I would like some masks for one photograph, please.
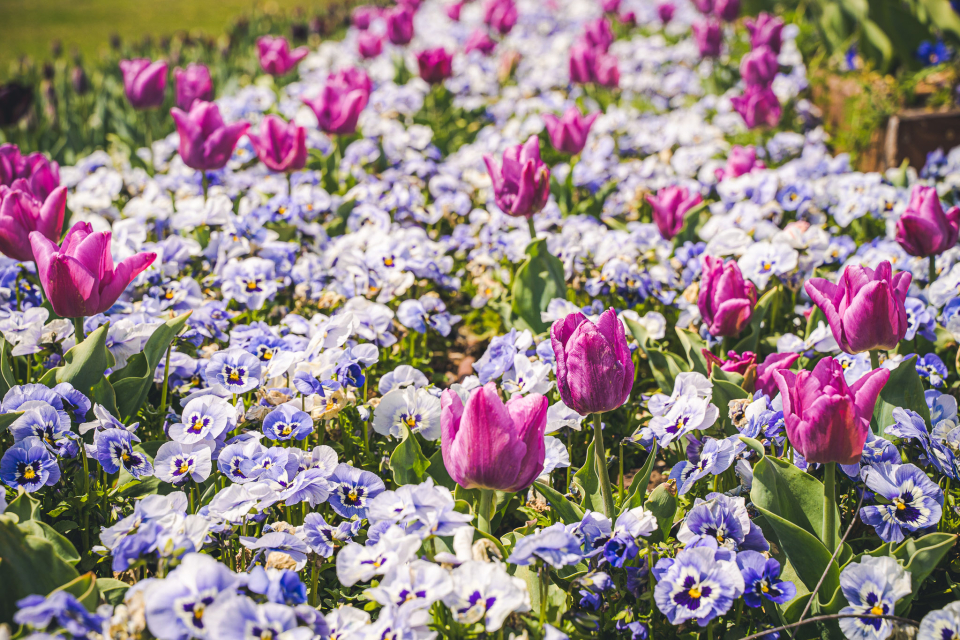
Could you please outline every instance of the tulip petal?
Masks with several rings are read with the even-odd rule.
[[[883,368],[879,368],[871,371],[850,385],[850,389],[854,395],[858,414],[868,422],[873,415],[877,400],[880,393],[890,377],[890,370]]]
[[[99,302],[96,312],[103,313],[113,306],[126,288],[138,275],[153,263],[156,258],[156,253],[141,253],[127,258],[120,263],[112,274],[107,273],[99,285]]]
[[[531,394],[523,397],[517,397],[507,402],[506,407],[513,421],[514,426],[519,429],[519,440],[525,444],[525,456],[521,458],[522,465],[516,481],[509,491],[515,492],[529,487],[542,472],[544,467],[545,453],[544,433],[546,425],[546,419],[549,402],[546,397],[539,394]]]
[[[59,316],[70,318],[95,315],[99,296],[96,289],[97,279],[82,263],[70,256],[59,253],[51,257],[46,269],[46,276],[42,278],[44,289],[55,311]]]

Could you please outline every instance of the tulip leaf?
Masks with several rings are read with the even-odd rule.
[[[761,334],[762,325],[771,307],[780,293],[780,287],[775,287],[763,295],[758,301],[753,311],[750,324],[750,333],[742,339],[734,346],[733,350],[740,354],[744,353],[745,351],[756,352]]]
[[[108,379],[114,390],[120,419],[126,419],[136,415],[145,400],[150,388],[154,383],[154,374],[174,339],[183,329],[189,316],[193,312],[189,311],[167,321],[156,329],[148,340],[142,352],[136,354],[129,359],[126,366],[112,373]]]
[[[668,394],[672,392],[676,376],[682,372],[689,371],[689,365],[679,356],[671,352],[665,351],[648,345],[649,337],[646,328],[639,323],[630,319],[625,319],[627,326],[647,357],[654,379],[661,390]]]
[[[399,486],[406,484],[418,484],[424,481],[430,461],[423,453],[415,435],[404,424],[402,440],[390,456],[390,466],[392,470],[395,483]]]
[[[925,400],[923,384],[916,369],[917,355],[901,362],[896,368],[891,371],[890,376],[880,393],[876,403],[871,424],[873,432],[883,436],[887,428],[893,425],[896,421],[892,415],[895,408],[900,407],[914,411],[921,416],[926,424],[930,425],[930,414]]]
[[[757,506],[805,530],[810,534],[819,538],[821,534],[823,507],[823,484],[811,475],[802,471],[794,465],[779,458],[764,456],[754,466],[754,477],[750,495],[751,501]],[[839,511],[833,520],[839,523]]]
[[[97,578],[96,583],[98,589],[103,598],[107,603],[115,606],[122,603],[127,590],[131,587],[129,584],[113,578]]]
[[[32,520],[39,520],[41,516],[41,510],[42,504],[40,500],[36,498],[31,494],[24,491],[22,492],[8,504],[4,512],[16,514],[21,524]]]
[[[80,556],[71,542],[59,532],[49,525],[37,519],[32,520],[22,521],[18,524],[19,529],[26,535],[33,535],[44,539],[51,543],[55,550],[59,558],[71,565],[75,565],[80,561]]]
[[[51,388],[60,383],[67,382],[79,391],[89,397],[94,386],[102,380],[107,369],[115,365],[113,356],[106,347],[106,338],[109,327],[109,323],[99,327],[88,335],[83,341],[73,347],[63,356],[64,364],[46,372],[39,382]]]
[[[526,248],[526,259],[517,271],[512,286],[512,310],[517,319],[516,325],[520,328],[528,328],[536,334],[542,333],[549,328],[549,324],[543,321],[541,316],[552,299],[566,297],[566,288],[563,263],[549,252],[545,238],[533,240]]]
[[[580,522],[583,518],[584,512],[579,506],[568,500],[556,490],[545,484],[537,481],[533,483],[533,488],[541,494],[546,499],[552,510],[554,510],[564,524],[569,524]]]
[[[53,591],[65,591],[74,595],[81,604],[89,611],[94,612],[99,604],[100,596],[98,588],[96,575],[92,572],[88,572],[79,576]]]
[[[922,584],[943,559],[953,548],[958,536],[953,534],[935,532],[918,539],[909,538],[892,551],[891,555],[901,561],[905,569],[910,572],[912,585],[912,593],[899,601],[897,605],[897,613],[902,615],[909,607],[920,588]]]
[[[676,327],[676,332],[684,349],[691,370],[707,376],[708,374],[707,360],[703,354],[702,350],[707,348],[706,342],[696,333],[692,331]]]
[[[604,507],[601,491],[594,445],[591,441],[587,449],[585,463],[574,475],[572,484],[578,488],[582,496],[580,506],[584,511],[588,510],[603,513]]]
[[[17,420],[24,413],[21,411],[20,411],[3,414],[0,414],[0,434],[7,430],[11,424]]]
[[[643,466],[632,479],[630,486],[619,511],[619,516],[629,510],[643,505],[652,472],[657,459],[658,447],[656,441]]]
[[[0,337],[0,392],[4,396],[9,389],[17,384],[11,365],[11,345],[4,339]]]
[[[427,474],[435,481],[437,485],[445,487],[451,491],[455,490],[457,484],[451,477],[446,469],[442,454],[442,449],[438,449],[429,459],[429,463],[427,469]]]
[[[651,494],[649,499],[644,503],[644,507],[652,513],[657,520],[658,526],[659,541],[666,541],[673,525],[678,503],[676,496],[676,482],[671,480],[657,486]]]

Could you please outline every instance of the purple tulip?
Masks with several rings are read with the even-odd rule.
[[[167,79],[167,61],[160,60],[152,62],[147,58],[128,60],[120,60],[119,65],[123,78],[125,94],[132,106],[137,109],[147,109],[160,107],[163,102]]]
[[[453,56],[442,47],[438,47],[420,52],[416,54],[420,77],[425,81],[431,84],[437,84],[441,83],[452,75],[452,66]]]
[[[891,263],[884,260],[876,269],[852,264],[846,268],[838,283],[834,284],[823,278],[814,278],[807,281],[804,288],[812,300],[824,313],[837,343],[844,352],[853,354],[876,349],[891,350],[903,339],[908,328],[905,301],[912,277],[907,271],[893,274]]]
[[[704,347],[701,352],[707,363],[708,376],[712,375],[712,367],[717,366],[723,371],[745,375],[751,366],[756,365],[756,354],[750,351],[746,351],[740,354],[732,350],[728,351],[726,360],[722,360]]]
[[[372,91],[372,81],[367,73],[362,68],[356,67],[348,67],[328,75],[326,83],[349,92],[350,91],[358,90],[364,93],[365,97],[363,105],[366,106],[368,97]]]
[[[774,127],[779,123],[782,113],[781,105],[775,93],[769,88],[754,85],[748,87],[742,96],[735,96],[730,99],[735,110],[740,114],[748,128],[754,128],[763,125]]]
[[[671,240],[682,230],[686,214],[692,209],[702,202],[702,196],[698,193],[691,194],[686,187],[669,186],[659,190],[656,196],[647,193],[646,199],[653,209],[653,218],[664,240]]]
[[[28,238],[32,232],[38,232],[52,241],[60,240],[67,197],[67,187],[56,187],[42,202],[23,179],[16,179],[11,188],[0,184],[0,250],[8,257],[24,262],[35,260]]]
[[[714,7],[714,0],[693,0],[694,5],[699,12],[705,15],[709,15],[713,13]]]
[[[281,117],[273,115],[267,115],[261,122],[259,135],[249,132],[247,134],[260,160],[271,170],[277,172],[291,172],[303,169],[306,163],[307,156],[306,141],[306,130],[293,122],[285,123]]]
[[[732,22],[736,20],[740,13],[740,0],[716,0],[713,7],[715,15],[726,22]]]
[[[757,299],[756,288],[752,282],[745,282],[736,260],[724,263],[724,259],[705,255],[698,299],[698,307],[711,335],[718,337],[730,337],[738,335],[750,322]]]
[[[772,398],[776,395],[777,389],[774,374],[776,371],[789,370],[796,362],[801,357],[799,353],[771,353],[765,358],[764,362],[758,365],[755,386],[755,390],[760,391],[768,396]]]
[[[601,314],[596,325],[580,312],[570,314],[563,319],[555,321],[551,327],[551,341],[556,359],[556,378],[561,397],[565,405],[583,416],[611,411],[623,405],[628,399],[634,384],[635,369],[623,326],[612,307]]]
[[[854,464],[859,462],[870,427],[870,423],[878,396],[890,376],[890,371],[882,368],[873,370],[851,385],[846,382],[842,365],[832,357],[823,357],[811,372],[804,370],[796,374],[786,370],[777,370],[773,375],[782,397],[785,426],[790,443],[809,463],[825,463]]]
[[[701,57],[706,58],[718,57],[720,55],[722,42],[722,30],[719,22],[711,19],[701,23],[694,23],[691,28],[693,32],[694,38],[699,50]]]
[[[572,155],[579,154],[583,149],[593,122],[600,116],[599,112],[583,116],[575,105],[566,110],[561,119],[551,113],[544,114],[543,118],[551,143],[556,150]]]
[[[672,21],[676,10],[675,5],[671,2],[666,2],[659,4],[657,8],[658,16],[663,25],[665,25]]]
[[[402,6],[398,6],[384,12],[387,36],[391,43],[400,46],[408,44],[412,39],[414,30],[413,19],[413,13],[407,8]]]
[[[507,215],[518,217],[529,217],[538,212],[545,206],[549,195],[550,169],[540,158],[539,139],[532,135],[524,144],[510,147],[503,153],[501,166],[497,167],[493,158],[488,155],[483,156],[490,176],[497,205]]]
[[[484,8],[484,20],[485,24],[502,35],[508,34],[517,22],[518,16],[517,8],[513,0],[489,0]]]
[[[748,86],[754,86],[769,87],[779,70],[777,56],[769,47],[761,46],[746,54],[741,58],[740,69],[741,77]]]
[[[224,167],[230,158],[237,143],[251,125],[247,122],[236,122],[229,125],[225,124],[215,103],[196,101],[188,113],[175,107],[170,110],[177,128],[180,139],[179,152],[184,163],[191,168],[202,171],[216,170]]]
[[[46,156],[39,152],[35,152],[23,157],[18,147],[13,144],[2,144],[0,148],[0,185],[12,186],[15,181],[22,180],[26,182],[29,190],[39,200],[44,200],[60,185],[59,166],[57,162],[49,160]]]
[[[267,35],[257,39],[258,54],[261,67],[266,73],[276,77],[283,76],[292,70],[309,52],[308,47],[300,47],[291,51],[288,41],[282,36],[271,36]]]
[[[464,2],[462,1],[455,2],[451,4],[446,7],[446,13],[449,19],[456,22],[459,22],[462,9]]]
[[[328,82],[319,96],[312,99],[305,98],[301,99],[316,115],[320,129],[329,134],[348,135],[355,133],[359,116],[367,102],[369,94],[358,88],[352,90],[341,85]]]
[[[357,40],[358,52],[363,59],[370,59],[378,57],[382,53],[383,47],[383,37],[371,31],[366,31],[359,34]]]
[[[582,39],[593,48],[605,52],[607,52],[614,40],[614,36],[610,23],[605,17],[601,17],[586,23]]]
[[[601,0],[601,8],[604,13],[608,13],[613,14],[618,12],[620,8],[621,4],[621,0]]]
[[[214,95],[212,82],[209,70],[204,64],[191,63],[184,69],[178,68],[174,71],[176,98],[176,107],[188,112],[196,101],[212,101]]]
[[[751,18],[745,18],[744,23],[751,35],[751,45],[753,49],[765,46],[769,47],[773,52],[779,54],[781,49],[782,41],[782,31],[784,27],[784,23],[781,19],[764,12],[759,14],[755,21]]]
[[[496,47],[496,43],[483,28],[477,28],[470,36],[465,44],[464,52],[468,54],[472,51],[479,51],[485,56],[489,56]]]
[[[896,240],[907,253],[913,256],[926,257],[939,255],[957,244],[960,227],[960,207],[954,206],[945,213],[942,208],[938,195],[934,187],[915,185],[907,208],[896,224]]]
[[[618,62],[615,56],[603,52],[592,47],[584,41],[580,41],[571,48],[569,68],[571,82],[583,84],[590,83],[596,83],[602,86],[615,87],[619,86],[619,77]]]
[[[726,178],[736,178],[751,172],[755,168],[764,168],[764,163],[756,161],[756,149],[753,147],[745,147],[738,145],[734,145],[731,150],[724,168],[719,168],[715,171],[717,179],[721,181]]]
[[[505,405],[498,395],[495,383],[490,382],[472,392],[465,405],[455,391],[448,389],[441,395],[441,450],[445,468],[453,480],[466,489],[488,489],[512,492],[520,491],[530,486],[543,470],[545,458],[545,442],[544,437],[548,400],[538,393],[510,399]]]
[[[37,230],[28,235],[37,267],[40,282],[55,312],[61,317],[72,318],[90,316],[105,312],[112,307],[129,284],[155,260],[156,253],[141,253],[127,258],[114,268],[111,252],[111,232],[94,232],[89,223],[78,222],[67,233],[61,246]]]
[[[362,31],[368,29],[372,23],[373,19],[376,18],[379,12],[379,8],[368,5],[362,5],[353,9],[351,16],[352,23],[355,28]]]

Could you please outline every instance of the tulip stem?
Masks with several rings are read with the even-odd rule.
[[[870,354],[871,368],[875,370],[876,369],[880,368],[879,350],[870,350]]]
[[[602,430],[602,413],[594,413],[594,442],[596,461],[600,481],[603,503],[604,515],[609,518],[613,519],[614,515],[614,504],[606,459]]]
[[[75,329],[76,344],[80,344],[85,338],[84,330],[83,325],[83,316],[79,317],[73,318],[74,329]]]
[[[206,171],[201,171],[202,180],[201,181],[202,184],[203,198],[205,204],[207,201],[209,185],[209,179],[207,175]]]
[[[928,282],[928,286],[934,282],[937,278],[936,255],[929,256],[928,270],[929,268]]]
[[[495,490],[483,488],[480,490],[481,494],[478,512],[478,529],[483,533],[492,534],[491,527],[491,516],[492,498]]]
[[[531,215],[527,217],[527,220],[531,237],[531,243],[537,240],[537,232],[535,228],[534,222]]]
[[[836,517],[837,513],[835,480],[836,462],[829,462],[825,464],[824,477],[824,491],[822,525],[821,538],[826,548],[831,554],[836,551],[837,543],[837,524]]]

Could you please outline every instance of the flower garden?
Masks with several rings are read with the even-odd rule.
[[[51,65],[30,82],[0,88],[0,539],[0,638],[210,640],[561,638],[945,640],[960,638],[960,462],[960,358],[960,149],[932,152],[924,165],[861,173],[827,133],[811,96],[803,9],[770,13],[730,0],[405,0],[388,6],[338,6],[304,46],[293,46],[268,17],[236,28],[227,42],[181,40],[119,51],[107,67]],[[862,41],[845,59],[910,66],[864,19]],[[918,49],[925,65],[950,58],[949,46],[933,38]],[[933,16],[949,2],[922,0]]]

